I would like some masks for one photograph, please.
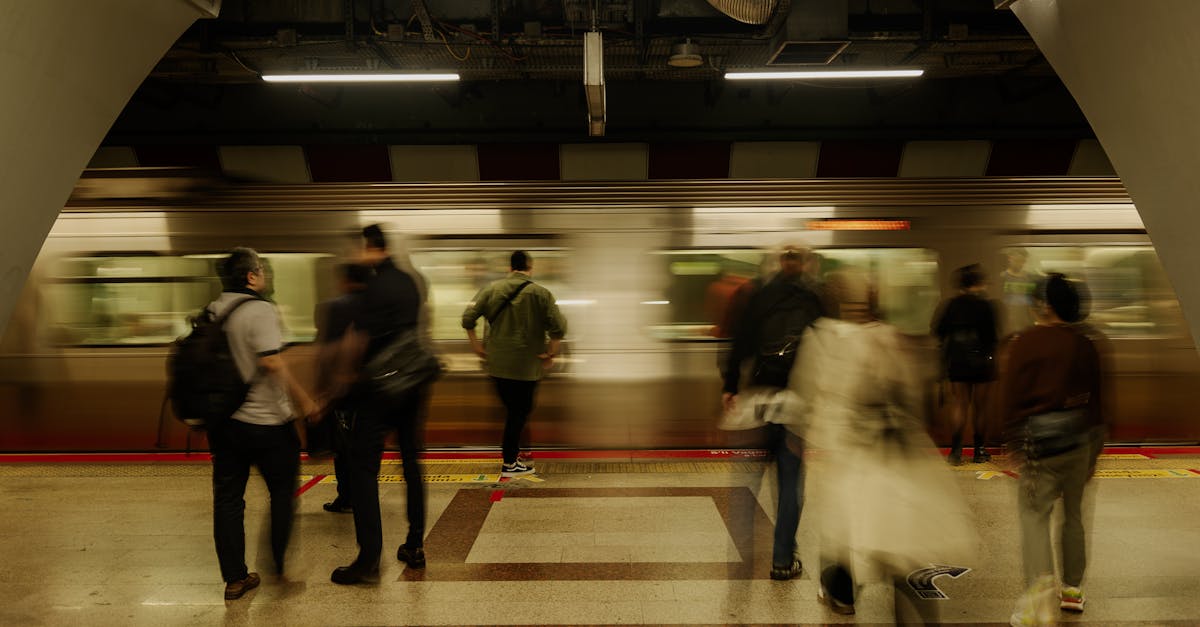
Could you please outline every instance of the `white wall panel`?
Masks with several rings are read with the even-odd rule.
[[[816,175],[820,146],[820,142],[736,142],[732,144],[730,159],[730,178],[741,179],[766,178],[810,178]]]
[[[393,181],[402,182],[432,182],[479,181],[478,154],[475,145],[394,145],[389,147],[391,167]]]
[[[1106,153],[1098,140],[1081,140],[1078,144],[1067,174],[1074,176],[1114,176],[1116,172]]]
[[[992,144],[984,139],[972,141],[913,141],[906,143],[901,159],[899,170],[899,177],[977,177],[985,175]]]
[[[560,179],[565,180],[646,180],[648,176],[649,150],[646,143],[606,143],[602,144],[560,144]]]
[[[225,174],[257,181],[271,183],[311,183],[311,177],[303,149],[299,146],[219,146],[218,152],[222,170]]]

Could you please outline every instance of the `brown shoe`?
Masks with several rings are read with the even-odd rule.
[[[257,587],[260,583],[260,578],[258,574],[251,572],[244,578],[238,581],[230,582],[226,584],[224,598],[227,600],[235,600],[240,598],[247,592]]]

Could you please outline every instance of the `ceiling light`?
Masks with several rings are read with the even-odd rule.
[[[673,67],[686,68],[697,67],[703,65],[703,59],[698,45],[693,43],[689,39],[684,42],[677,44],[672,47],[672,53],[667,60],[667,64]]]
[[[461,77],[456,73],[368,73],[346,74],[328,73],[324,74],[262,74],[262,79],[267,82],[298,83],[329,82],[420,82],[443,81],[457,81]]]
[[[725,74],[725,78],[731,80],[807,80],[842,79],[897,78],[913,78],[923,76],[924,70],[918,69],[905,69],[903,70],[827,70],[793,71],[751,72],[729,72]]]

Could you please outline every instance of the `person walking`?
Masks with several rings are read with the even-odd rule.
[[[249,572],[245,563],[244,496],[251,466],[257,467],[266,484],[270,498],[270,543],[277,574],[282,574],[294,517],[294,493],[298,483],[300,440],[292,419],[298,416],[308,418],[317,415],[317,406],[291,373],[280,353],[283,348],[282,326],[275,305],[263,298],[270,284],[258,252],[248,248],[236,248],[218,264],[223,293],[207,307],[218,319],[222,319],[230,350],[242,379],[251,384],[245,400],[230,419],[209,426],[208,437],[213,467],[214,537],[227,600],[238,599],[261,582],[258,573]]]
[[[486,370],[506,411],[502,445],[502,476],[511,477],[535,473],[533,466],[519,459],[521,437],[533,408],[536,389],[540,380],[552,368],[561,348],[561,342],[567,330],[567,321],[561,313],[551,292],[532,280],[533,258],[525,251],[515,251],[510,255],[510,275],[483,287],[463,312],[462,323],[474,352],[485,361]],[[484,317],[488,323],[487,331],[482,342],[475,331],[479,317]]]
[[[724,369],[723,407],[726,412],[736,412],[744,362],[750,361],[749,386],[769,393],[787,388],[802,335],[823,314],[819,298],[809,287],[811,283],[805,272],[810,260],[808,250],[789,246],[780,254],[780,271],[752,295],[741,318],[736,324],[736,331],[728,362]],[[774,458],[779,488],[779,497],[773,545],[771,579],[786,580],[799,576],[802,570],[801,560],[796,556],[796,536],[804,498],[803,442],[782,424],[767,422],[765,447]],[[769,408],[764,404],[759,410],[764,412]]]
[[[426,523],[425,488],[418,458],[422,445],[420,412],[429,385],[422,385],[399,400],[385,398],[360,379],[348,393],[351,419],[346,468],[349,477],[351,502],[359,551],[355,561],[332,572],[331,581],[338,584],[355,584],[377,576],[383,544],[378,479],[386,435],[396,432],[401,454],[409,526],[405,542],[397,548],[397,559],[412,568],[425,568],[424,537]],[[362,246],[359,261],[373,271],[362,294],[361,310],[346,338],[347,363],[363,365],[403,334],[417,330],[421,302],[420,292],[414,278],[397,267],[390,256],[386,237],[380,225],[370,225],[362,229]]]
[[[1078,323],[1086,316],[1078,285],[1057,272],[1038,281],[1033,294],[1035,325],[1019,332],[1012,341],[1005,370],[1002,375],[1003,411],[1010,450],[1019,465],[1018,500],[1025,584],[1027,588],[1012,616],[1012,625],[1054,624],[1053,603],[1056,599],[1061,609],[1083,612],[1085,599],[1080,588],[1086,566],[1084,496],[1103,446],[1106,420],[1102,362],[1097,344]],[[1057,500],[1062,500],[1061,550],[1062,586],[1058,586],[1050,526],[1051,513]]]

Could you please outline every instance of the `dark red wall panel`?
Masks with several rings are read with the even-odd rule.
[[[555,180],[560,179],[559,150],[558,144],[542,143],[518,144],[479,144],[477,150],[480,179],[484,181]]]
[[[304,149],[313,182],[391,182],[392,176],[387,145],[308,145]]]
[[[731,146],[729,142],[687,142],[685,143],[653,143],[649,146],[648,165],[648,178],[653,179],[717,179],[728,178],[729,174]]]
[[[1077,143],[1075,139],[1043,139],[1039,140],[998,140],[993,142],[991,154],[986,172],[986,176],[1062,176],[1068,173]]]
[[[837,177],[897,177],[904,144],[899,141],[881,140],[877,141],[835,140],[821,143],[816,177],[822,178]]]

